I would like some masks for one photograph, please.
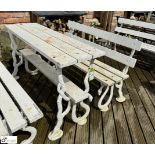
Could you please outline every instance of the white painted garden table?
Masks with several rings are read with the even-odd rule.
[[[23,63],[23,58],[21,54],[17,49],[18,48],[14,38],[14,35],[23,41],[35,51],[37,51],[39,54],[48,59],[48,61],[53,63],[57,69],[59,84],[57,85],[61,85],[62,89],[61,91],[62,91],[61,95],[62,95],[64,99],[68,100],[68,98],[65,94],[65,84],[63,80],[62,69],[69,66],[82,62],[89,60],[90,62],[90,66],[87,73],[84,81],[85,85],[85,92],[89,92],[89,79],[91,78],[92,74],[92,70],[94,59],[105,55],[105,52],[89,45],[76,40],[75,39],[65,35],[52,30],[41,25],[36,23],[25,23],[21,24],[16,24],[6,25],[6,26],[8,30],[11,41],[11,46],[13,50],[12,54],[13,58],[13,62],[14,68],[13,76],[16,77],[18,71],[18,67]],[[17,55],[21,61],[17,62],[17,60]],[[35,70],[34,72],[31,73],[35,73]],[[60,96],[60,91],[59,94]]]

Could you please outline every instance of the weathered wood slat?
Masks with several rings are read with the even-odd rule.
[[[97,111],[99,110],[94,108],[94,107],[91,107],[90,118],[90,144],[102,144],[103,142],[103,138],[102,123],[102,115],[100,111]]]
[[[2,119],[0,119],[0,137],[3,136],[8,136],[9,134],[7,129],[4,124]]]
[[[126,96],[126,101],[122,104],[123,106],[124,111],[128,125],[130,133],[131,138],[133,143],[136,144],[144,144],[146,143],[142,128],[141,127],[141,126],[137,117],[137,115],[132,102],[132,98],[130,98],[130,95],[126,87],[125,83],[124,83],[123,87],[123,91],[125,98]],[[112,66],[114,66],[118,69],[120,69],[117,62],[112,62]]]
[[[110,110],[105,113],[102,113],[103,124],[103,128],[104,142],[106,144],[118,144],[116,129],[115,124],[115,120],[113,114],[113,112],[111,104],[110,103],[109,108]]]
[[[13,133],[25,127],[26,127],[27,123],[25,119],[23,117],[21,113],[14,103],[12,99],[10,97],[6,90],[4,88],[2,84],[0,84],[0,109],[10,129],[12,133]]]
[[[119,18],[118,23],[120,24],[133,25],[138,27],[142,27],[145,28],[155,30],[155,24],[145,22],[141,21],[131,20],[132,19]]]
[[[155,112],[154,114],[155,109],[154,105],[150,99],[150,96],[149,98],[148,94],[144,88],[141,84],[139,79],[134,70],[132,70],[129,72],[132,77],[131,77],[135,86],[136,89],[140,97],[140,99],[141,99],[144,106],[146,110],[151,122],[152,122],[153,127],[155,128],[155,118],[154,120],[155,116]]]
[[[105,84],[105,85],[109,85],[110,86],[114,84],[114,81],[113,81],[106,77],[96,71],[94,71],[94,75],[97,80]],[[79,68],[81,71],[81,69],[85,72],[87,73],[88,69],[88,66],[85,65],[81,63],[74,65]]]
[[[79,62],[92,59],[92,55],[89,54],[68,44],[48,34],[43,32],[41,32],[35,28],[34,29],[31,25],[27,24],[18,24],[18,26],[24,29],[34,35],[43,40],[49,44],[57,48],[61,51],[62,51],[72,57],[78,60],[76,61]]]
[[[109,32],[103,30],[97,29],[93,27],[87,26],[86,25],[77,23],[72,21],[68,21],[68,24],[67,24],[70,28],[84,32],[95,36],[96,37],[104,39],[117,44],[133,49],[138,50],[138,52],[141,48],[141,42],[136,40],[132,39],[122,36]]]
[[[124,74],[124,73],[112,67],[111,66],[97,60],[96,59],[94,63],[99,66],[100,66],[105,69],[118,76],[124,79],[126,79],[130,76],[128,74]]]
[[[66,43],[72,46],[80,49],[89,54],[93,56],[93,58],[95,58],[100,57],[105,55],[105,52],[99,49],[96,49],[96,48],[89,45],[86,45],[86,44],[76,40],[65,35],[52,30],[45,27],[41,25],[35,23],[31,23],[31,25],[32,27],[37,29],[41,31],[43,34],[43,32],[49,34],[49,35],[54,37],[60,40],[61,40]]]
[[[38,107],[33,101],[22,88],[12,76],[0,61],[0,77],[3,82],[8,89],[9,87],[9,91],[13,97],[16,101],[19,106],[24,114],[26,116],[30,123],[34,122],[39,119],[43,117],[43,115],[39,108]]]
[[[16,25],[6,25],[7,29],[10,31],[19,38],[29,45],[34,49],[39,52],[45,57],[49,60],[51,61],[61,68],[72,65],[78,62],[77,61],[77,60],[61,51],[58,49],[52,46],[44,41],[33,35],[25,30],[21,28]]]
[[[147,143],[154,143],[155,141],[155,133],[152,125],[147,114],[145,109],[139,96],[131,79],[129,78],[125,81],[129,94],[130,92],[130,97],[131,97],[134,108],[136,112],[136,114],[139,120],[139,122],[145,137]]]
[[[155,53],[155,46],[154,45],[150,45],[150,44],[143,43],[142,45],[142,49],[150,51]]]
[[[25,58],[29,61],[36,67],[50,80],[56,85],[59,83],[58,79],[58,75],[56,70],[55,68],[51,66],[43,60],[37,55],[33,53],[30,49],[22,49],[24,50],[20,50],[20,51]],[[76,103],[77,103],[84,100],[88,98],[88,93],[86,93],[77,86],[67,78],[64,75],[63,78],[65,85],[66,89],[66,93],[71,99],[73,101]]]
[[[100,46],[99,44],[94,43],[87,40],[71,34],[71,33],[66,34],[73,38],[89,45],[91,45],[91,46],[101,50],[105,52],[105,56],[115,60],[119,62],[124,64],[133,68],[134,67],[136,63],[136,59],[133,58],[118,52],[107,48],[107,47]]]
[[[77,126],[75,138],[75,144],[88,144],[89,142],[89,120],[88,120],[86,124],[82,126],[78,125]],[[87,118],[89,119],[89,117]]]
[[[139,102],[136,100],[139,95],[134,93],[138,91],[133,88],[135,84],[129,77],[124,84],[123,91],[125,96],[127,100],[123,104],[124,111],[128,125],[128,129],[131,134],[130,135],[133,143],[137,144],[142,143],[154,143],[154,130],[147,114],[147,110],[145,110],[142,104],[142,101]],[[45,132],[41,138],[36,139],[35,143],[40,143],[44,141],[43,143],[48,143],[52,144],[55,143],[59,143],[59,141],[53,142],[49,141],[47,135],[53,128],[56,120],[56,111],[54,107],[57,105],[53,104],[56,100],[56,90],[51,83],[49,87],[48,83],[49,83],[46,78],[42,78],[45,76],[32,76],[31,78],[35,77],[37,82],[34,86],[34,79],[27,81],[26,79],[28,75],[24,73],[21,77],[21,84],[23,80],[25,84],[21,86],[26,89],[29,94],[35,101],[37,103],[42,106],[42,102],[45,101],[45,104],[49,107],[45,115],[46,119],[40,120],[36,127],[39,133],[39,137],[45,128]],[[118,143],[117,138],[116,131],[115,127],[116,123],[120,123],[120,121],[115,121],[112,108],[113,104],[109,106],[109,110],[105,113],[102,113],[103,124],[103,128],[99,131],[103,133],[103,137],[100,134],[98,140],[95,132],[90,138],[90,130],[89,130],[91,123],[95,124],[91,118],[93,118],[96,116],[91,116],[90,123],[82,127],[80,125],[78,128],[78,135],[77,133],[77,129],[73,128],[75,124],[65,119],[64,122],[66,125],[65,130],[70,129],[69,133],[64,133],[61,143],[82,143],[82,141],[87,142],[87,137],[91,142],[95,141],[99,143],[101,139],[104,138],[103,143],[113,144]],[[81,86],[81,78],[82,80],[81,74],[76,68],[73,70],[66,68],[67,72],[67,76],[70,78],[68,74],[70,74],[76,82],[79,81],[77,84]],[[51,99],[48,102],[43,96],[44,88],[48,85],[50,90],[55,90],[49,94]],[[150,73],[146,71],[145,75],[147,79],[141,81],[141,85],[144,86],[144,84],[148,82],[153,79]],[[117,69],[121,69],[124,67],[117,68],[118,63],[113,61],[112,64],[108,64]],[[154,87],[150,85],[150,90],[153,96]],[[140,73],[136,71],[139,78],[142,77]],[[98,84],[95,80],[91,84]],[[83,137],[76,137],[79,135],[83,135]],[[109,59],[107,60],[105,63],[109,63]],[[93,91],[92,86],[90,91]],[[142,72],[144,70],[138,69]],[[94,109],[93,105],[90,107]],[[42,126],[47,123],[49,124],[47,125]],[[94,104],[95,100],[91,103]],[[95,111],[101,112],[95,109]],[[67,126],[69,122],[70,126]],[[126,83],[128,84],[126,88]],[[118,106],[118,103],[115,105]],[[120,116],[118,115],[117,119]],[[118,132],[120,131],[118,128]],[[52,111],[55,110],[55,112]],[[147,84],[146,87],[147,89]],[[95,114],[98,115],[100,114]],[[47,120],[48,117],[48,122]],[[88,130],[87,128],[88,125]],[[123,141],[125,140],[120,140]]]
[[[123,80],[122,79],[122,78],[110,72],[95,64],[94,63],[93,67],[95,70],[96,71],[110,79],[117,83]],[[89,61],[86,61],[82,63],[86,65],[89,67],[89,63],[90,65]]]
[[[155,40],[155,35],[142,32],[129,29],[120,27],[116,27],[115,31],[121,33],[127,34],[133,36],[140,37],[141,38],[145,38],[151,40],[155,41],[153,40]]]

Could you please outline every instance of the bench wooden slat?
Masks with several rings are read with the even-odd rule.
[[[34,122],[43,117],[43,114],[38,107],[28,95],[18,83],[12,76],[1,62],[0,63],[0,77],[4,84],[8,89],[8,90],[12,96],[14,98],[21,109],[23,113],[27,118],[30,123]]]
[[[111,80],[105,76],[101,74],[96,71],[94,71],[94,75],[95,79],[96,79],[100,82],[105,84],[106,85],[110,86],[114,85],[114,81]],[[81,70],[83,70],[86,74],[88,70],[88,68],[89,67],[84,64],[81,63],[74,65]]]
[[[105,69],[113,73],[114,74],[115,74],[123,79],[126,79],[130,76],[127,74],[125,74],[122,72],[106,64],[97,60],[96,59],[94,63],[99,66],[100,66]]]
[[[27,60],[40,70],[40,72],[41,72],[51,81],[56,85],[58,84],[58,77],[56,69],[51,66],[46,62],[39,57],[38,55],[34,54],[34,52],[29,49],[22,49],[24,50],[20,50],[20,51]],[[74,83],[64,76],[63,75],[63,79],[65,84],[66,89],[66,93],[74,103],[77,103],[84,100],[88,98],[88,93],[85,93],[84,91],[74,84]]]
[[[115,31],[121,33],[127,34],[138,37],[145,38],[151,40],[155,40],[155,35],[142,32],[133,30],[120,27],[116,27]]]
[[[66,34],[80,41],[90,45],[93,47],[97,48],[105,52],[105,56],[106,56],[112,59],[124,64],[133,68],[135,65],[137,60],[136,59],[123,54],[113,50],[107,48],[99,45],[95,43],[91,42],[87,40],[71,34],[71,33]]]
[[[113,72],[108,72],[110,71],[106,70],[99,66],[95,64],[94,63],[93,67],[95,70],[96,71],[110,79],[117,83],[123,80],[122,79],[122,78],[118,76],[117,75],[112,73]],[[89,67],[90,62],[88,61],[82,63],[86,65]]]
[[[12,25],[6,25],[7,29],[17,36],[26,43],[33,47],[36,51],[38,51],[45,57],[49,60],[51,61],[61,68],[72,65],[78,62],[77,61],[77,60],[61,51],[58,49],[54,47],[42,40],[35,36],[23,29],[16,25],[10,24]]]
[[[5,126],[2,119],[0,119],[0,137],[3,136],[8,136],[9,135],[8,131]]]
[[[49,44],[55,47],[72,57],[76,59],[77,59],[78,62],[84,61],[92,59],[92,55],[89,54],[66,43],[44,32],[41,32],[35,28],[34,28],[29,24],[16,24],[20,27],[31,33],[39,38],[43,40]]]
[[[141,21],[131,20],[132,19],[119,18],[118,23],[121,24],[131,25],[139,27],[147,28],[150,29],[155,30],[155,24],[145,22]]]
[[[10,97],[6,90],[4,88],[0,82],[0,101],[1,101],[0,105],[0,109],[10,129],[12,133],[13,133],[25,127],[27,124],[26,120],[25,120],[21,114],[21,113],[16,106],[13,101]],[[20,93],[19,91],[18,93]]]
[[[144,49],[152,52],[155,53],[155,46],[153,45],[148,44],[144,43],[142,45],[142,49]]]
[[[77,30],[93,35],[96,37],[101,38],[114,43],[127,47],[133,49],[140,51],[142,43],[140,41],[122,36],[109,32],[103,30],[97,29],[93,27],[87,26],[86,25],[77,23],[72,21],[68,21],[68,24],[67,24],[69,27],[74,29]]]
[[[74,47],[81,49],[85,52],[93,56],[93,58],[95,58],[100,57],[105,55],[105,52],[99,49],[97,49],[87,44],[83,43],[79,41],[64,35],[64,34],[59,33],[48,28],[45,28],[47,27],[34,23],[29,24],[36,29],[37,29],[45,33],[49,34],[49,35],[54,37]]]

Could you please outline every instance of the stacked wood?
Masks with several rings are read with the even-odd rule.
[[[63,33],[67,31],[68,31],[67,22],[65,20],[61,19],[55,19],[51,21],[50,19],[46,19],[45,17],[40,17],[38,23],[39,23],[53,30],[60,31],[58,32],[63,32]]]

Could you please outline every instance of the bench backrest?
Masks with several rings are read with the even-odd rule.
[[[142,42],[138,41],[135,39],[133,39],[122,36],[109,32],[97,29],[92,27],[77,23],[78,22],[68,21],[68,24],[67,24],[71,29],[76,30],[92,35],[96,37],[101,38],[110,42],[112,42],[116,44],[123,45],[121,46],[127,47],[133,50],[141,50]],[[114,50],[109,49],[108,47],[104,47],[89,41],[81,38],[79,37],[68,33],[67,35],[69,35],[74,38],[81,41],[93,46],[94,47],[98,48],[106,52],[106,56],[119,62],[125,64],[125,65],[133,68],[135,65],[136,61],[137,60],[131,57],[133,56],[128,56],[119,52],[118,52]]]
[[[143,28],[151,30],[155,30],[155,24],[145,22],[139,21],[128,19],[123,18],[119,18],[118,22],[121,26],[120,27],[116,27],[115,32],[126,34],[131,36],[135,36],[140,38],[144,38],[146,39],[155,41],[155,35],[144,32],[140,32],[140,30],[139,32],[140,28]],[[136,27],[139,29],[133,30],[131,29],[131,27]],[[126,27],[127,28],[123,28],[123,26],[130,26],[130,29]]]
[[[127,38],[128,37],[118,35],[113,33],[98,29],[93,27],[87,26],[83,24],[78,23],[73,21],[68,21],[68,27],[73,29],[76,30],[86,33],[90,34],[98,38],[101,38],[113,43],[127,47],[131,49],[137,50],[140,51],[141,49],[141,42],[133,39]]]
[[[132,19],[119,18],[118,21],[119,24],[131,25],[132,26],[140,27],[148,29],[155,30],[155,24],[145,22],[141,21],[131,20]]]

